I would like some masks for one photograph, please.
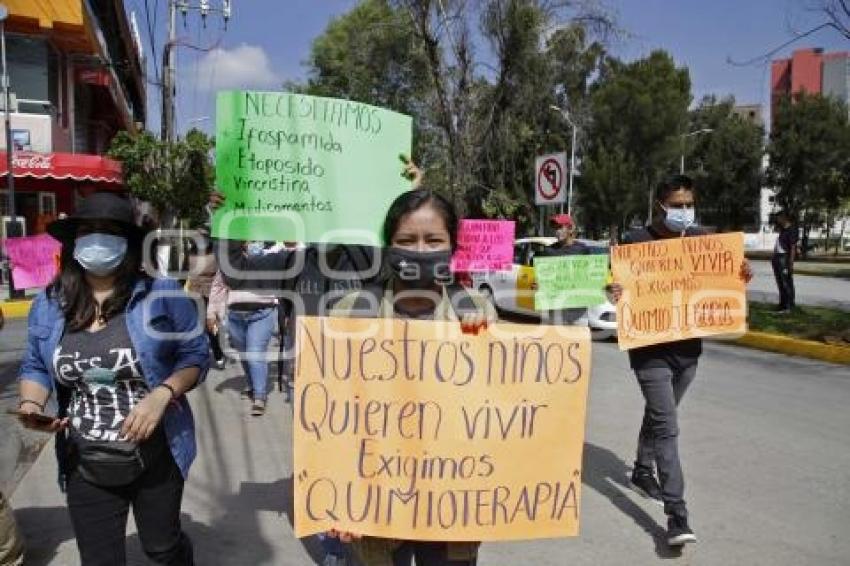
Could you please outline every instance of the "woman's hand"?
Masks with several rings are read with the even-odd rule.
[[[43,411],[32,403],[22,403],[19,408],[19,420],[23,426],[29,429],[49,433],[54,433],[64,429],[68,426],[69,420],[67,417],[62,419],[55,418],[48,424],[41,419],[36,420],[36,416],[44,416]]]
[[[411,190],[417,189],[421,186],[424,175],[422,171],[413,161],[413,160],[405,155],[400,155],[399,157],[404,164],[402,172],[402,176],[411,181]]]
[[[613,303],[615,304],[619,302],[622,297],[623,292],[623,288],[621,284],[615,282],[606,286],[606,290],[610,295]]]
[[[216,317],[206,317],[206,327],[209,332],[214,335],[218,335],[218,322]]]
[[[129,441],[140,442],[149,438],[159,423],[171,399],[171,393],[166,387],[155,387],[132,410],[125,420],[121,428],[120,437]]]
[[[745,258],[740,267],[739,276],[745,283],[749,283],[753,279],[754,273],[750,264],[748,260]]]
[[[326,535],[331,538],[338,538],[342,542],[349,543],[355,540],[362,538],[361,535],[354,533],[346,531],[339,531],[335,529],[327,532]]]
[[[208,201],[209,206],[211,211],[214,212],[219,208],[220,208],[224,205],[226,198],[224,194],[215,190],[210,193]]]
[[[488,329],[488,321],[486,317],[483,313],[467,313],[463,315],[462,314],[460,322],[462,333],[477,335],[480,331]]]

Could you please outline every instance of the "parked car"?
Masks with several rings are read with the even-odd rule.
[[[472,273],[469,278],[470,286],[489,298],[499,311],[539,319],[542,313],[534,309],[535,281],[533,262],[535,256],[542,253],[544,249],[557,241],[555,237],[529,237],[516,240],[514,246],[514,259],[510,270],[481,273]],[[616,307],[608,301],[600,305],[588,308],[588,323],[594,340],[604,340],[616,336],[617,325],[616,318]],[[593,249],[595,253],[608,253],[607,244],[584,240],[580,240]]]

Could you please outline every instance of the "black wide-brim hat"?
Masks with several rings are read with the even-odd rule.
[[[135,215],[132,205],[128,199],[117,194],[108,192],[97,192],[84,199],[75,213],[66,218],[53,221],[47,227],[48,234],[63,243],[73,241],[76,235],[79,224],[84,221],[98,220],[114,222],[122,226],[128,238],[142,240],[144,237],[145,231],[135,223]]]

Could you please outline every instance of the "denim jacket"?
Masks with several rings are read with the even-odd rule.
[[[151,390],[181,368],[200,367],[199,383],[204,379],[209,365],[208,341],[198,314],[198,307],[183,291],[177,281],[164,279],[141,279],[136,285],[126,307],[126,320],[130,339],[137,353],[145,381]],[[43,291],[34,300],[29,314],[27,348],[19,372],[19,379],[38,383],[53,392],[55,379],[53,360],[54,353],[64,333],[65,319],[57,300]],[[172,454],[185,479],[188,474],[189,468],[196,455],[196,446],[193,415],[185,396],[181,396],[176,403],[169,404],[164,413],[162,423]]]

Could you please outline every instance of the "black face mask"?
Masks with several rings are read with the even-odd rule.
[[[412,251],[393,247],[387,249],[386,260],[395,278],[411,289],[427,289],[432,287],[436,284],[445,284],[451,281],[450,263],[452,252],[448,250],[443,251],[425,252]]]

